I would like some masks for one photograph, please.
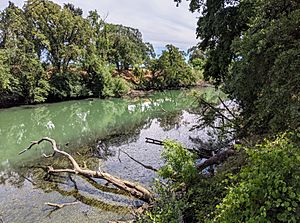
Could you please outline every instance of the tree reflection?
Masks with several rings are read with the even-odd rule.
[[[140,206],[134,199],[128,197],[115,188],[102,182],[95,181],[76,176],[64,175],[57,176],[47,174],[47,164],[56,167],[65,167],[69,165],[68,161],[59,157],[54,160],[46,160],[39,158],[42,152],[47,152],[47,148],[40,147],[37,151],[32,151],[24,156],[17,157],[18,152],[27,146],[29,141],[38,139],[44,136],[48,136],[56,139],[58,143],[76,159],[82,167],[87,166],[91,169],[101,168],[106,159],[118,156],[118,147],[140,140],[142,130],[149,129],[155,119],[159,121],[158,125],[165,131],[178,128],[182,117],[182,110],[190,107],[192,100],[180,92],[158,94],[148,98],[136,100],[101,100],[59,103],[51,105],[38,106],[27,109],[17,109],[1,114],[0,119],[1,130],[0,139],[4,142],[0,147],[0,171],[0,187],[20,188],[25,187],[29,183],[36,189],[41,190],[45,193],[56,192],[73,200],[75,199],[85,204],[106,210],[128,211],[128,206]],[[52,128],[46,128],[51,120]],[[15,140],[20,137],[19,143]]]

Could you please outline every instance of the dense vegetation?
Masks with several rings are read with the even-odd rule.
[[[144,222],[226,222],[230,223],[239,222],[299,222],[300,218],[299,212],[300,204],[300,187],[299,183],[300,175],[299,162],[300,152],[299,148],[300,142],[300,134],[290,133],[288,134],[282,134],[270,141],[266,140],[263,143],[252,148],[239,148],[248,156],[245,161],[245,154],[240,154],[219,168],[217,173],[212,177],[206,174],[199,174],[194,164],[196,160],[195,154],[188,151],[179,144],[168,142],[165,143],[165,150],[163,156],[166,160],[166,164],[159,172],[160,176],[167,180],[165,183],[158,183],[156,188],[160,196],[157,200],[157,205],[140,220]]]
[[[0,14],[0,105],[41,102],[91,96],[99,97],[112,96],[120,96],[126,93],[130,85],[142,89],[163,89],[191,85],[201,76],[212,82],[238,104],[239,110],[233,113],[228,108],[221,97],[215,105],[207,103],[203,97],[200,98],[200,111],[204,115],[197,129],[209,124],[219,135],[196,151],[188,150],[178,143],[164,142],[165,150],[162,155],[166,163],[158,172],[163,181],[158,181],[156,187],[158,195],[155,206],[139,219],[144,222],[299,222],[300,198],[299,182],[300,176],[299,130],[300,116],[300,0],[190,0],[190,11],[199,13],[197,36],[201,40],[198,46],[191,48],[189,62],[185,63],[185,55],[176,47],[168,45],[159,58],[155,58],[153,47],[148,43],[143,42],[141,33],[136,29],[107,23],[94,11],[90,12],[86,19],[82,17],[82,10],[68,3],[62,7],[49,1],[29,0],[21,10],[12,3]],[[213,158],[229,150],[233,152],[221,160],[203,169],[199,169],[199,160]],[[125,81],[123,77],[133,75],[131,83]],[[179,4],[182,0],[173,0]],[[239,140],[240,146],[234,145]],[[217,117],[219,125],[214,121]]]
[[[202,13],[198,20],[197,36],[202,40],[199,44],[200,49],[204,51],[207,58],[204,67],[204,75],[206,79],[211,79],[218,85],[222,85],[225,92],[239,103],[242,109],[241,124],[249,132],[278,132],[290,128],[294,129],[299,126],[300,119],[299,112],[300,77],[299,73],[300,67],[300,34],[299,26],[300,18],[300,3],[296,0],[281,1],[277,0],[212,0],[206,1],[190,0],[190,11],[197,11]],[[180,0],[174,2],[181,2]]]
[[[20,104],[37,103],[83,97],[95,97],[120,96],[126,93],[130,87],[143,88],[157,88],[161,89],[195,84],[195,72],[192,72],[192,66],[188,65],[179,49],[173,46],[167,46],[167,50],[156,60],[152,44],[143,41],[142,36],[139,30],[129,27],[107,23],[96,11],[90,11],[87,17],[83,18],[83,11],[71,4],[66,4],[62,7],[48,0],[28,0],[21,9],[11,2],[8,7],[3,10],[0,15],[0,107]],[[129,75],[133,83],[124,81],[124,76]],[[167,56],[172,60],[171,64],[166,60]],[[151,79],[154,73],[156,78]],[[148,78],[143,77],[148,73]],[[173,75],[173,71],[178,72]]]
[[[299,222],[300,192],[299,188],[300,170],[299,148],[300,144],[299,126],[300,120],[300,44],[300,2],[295,0],[280,1],[276,0],[190,0],[190,11],[201,13],[198,21],[197,36],[201,40],[195,53],[204,57],[200,64],[205,78],[227,93],[228,97],[238,103],[240,110],[233,113],[229,112],[222,99],[214,105],[206,102],[204,97],[200,96],[201,112],[204,116],[197,128],[204,127],[208,124],[220,135],[207,143],[202,142],[199,150],[191,152],[179,144],[166,142],[163,157],[166,162],[158,174],[165,180],[157,183],[156,188],[159,196],[156,201],[156,206],[139,218],[141,222],[262,222]],[[207,158],[213,158],[233,148],[235,155],[204,169],[199,169],[199,161],[207,156],[200,153],[207,152],[207,148],[214,153]],[[179,5],[182,0],[174,0]],[[233,145],[238,140],[240,145]],[[214,122],[216,117],[220,122]]]

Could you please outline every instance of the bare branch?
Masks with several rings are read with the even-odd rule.
[[[225,108],[230,114],[233,118],[236,118],[235,114],[231,111],[221,98],[222,97],[218,97],[220,101]]]
[[[98,178],[103,179],[112,184],[118,188],[124,190],[128,192],[133,196],[146,202],[150,202],[153,198],[153,194],[147,189],[135,183],[118,178],[100,170],[96,171],[88,169],[82,169],[77,162],[71,155],[66,152],[59,149],[57,145],[55,140],[48,137],[44,137],[38,141],[32,141],[28,148],[27,148],[18,154],[21,154],[31,149],[35,145],[37,145],[44,141],[49,142],[52,146],[54,153],[58,153],[68,158],[71,163],[72,163],[73,169],[55,169],[48,165],[48,173],[67,173],[78,174],[87,177]]]
[[[146,137],[146,141],[144,142],[157,145],[163,145],[163,141],[158,140]]]
[[[212,105],[203,99],[200,98],[200,101],[212,109],[216,112],[222,117],[228,121],[234,124],[236,124],[234,122],[223,114],[216,108]]]
[[[156,172],[159,171],[155,168],[149,165],[146,165],[141,162],[137,160],[131,156],[126,152],[120,149],[118,150],[123,153],[129,157],[130,159],[144,167],[146,169],[151,170]]]
[[[49,202],[45,203],[46,205],[54,207],[58,209],[62,208],[66,206],[74,205],[80,203],[77,201],[74,202],[66,203],[57,204],[59,203],[51,203]]]

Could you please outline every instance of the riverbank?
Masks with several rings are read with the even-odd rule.
[[[123,77],[125,81],[128,81],[127,85],[132,87],[128,89],[128,91],[122,95],[120,95],[112,97],[98,97],[84,96],[68,98],[63,100],[48,100],[44,102],[38,103],[28,103],[14,102],[6,104],[0,104],[0,112],[2,108],[3,109],[29,105],[27,106],[35,105],[50,104],[54,103],[71,101],[82,100],[86,99],[89,100],[101,99],[114,98],[140,98],[147,97],[156,92],[159,92],[171,90],[184,90],[196,88],[194,89],[200,89],[204,87],[212,87],[214,86],[209,83],[201,80],[196,83],[196,84],[188,86],[177,87],[165,88],[160,89],[160,88],[145,89],[141,89],[136,86],[134,88],[132,85],[132,81],[127,77],[128,78]],[[128,83],[130,82],[131,84]]]

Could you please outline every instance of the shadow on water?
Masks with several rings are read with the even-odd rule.
[[[64,175],[54,176],[49,176],[45,170],[47,165],[51,165],[57,168],[69,167],[68,161],[61,156],[45,160],[39,157],[42,153],[51,151],[49,146],[41,146],[20,156],[15,155],[27,146],[29,141],[38,139],[44,136],[52,137],[61,145],[62,149],[71,153],[81,166],[87,166],[91,169],[101,169],[119,177],[138,182],[150,186],[155,173],[143,168],[123,154],[119,154],[120,149],[127,152],[138,160],[149,165],[159,168],[163,161],[159,159],[162,147],[145,143],[145,138],[149,137],[163,140],[167,138],[175,139],[184,143],[189,147],[193,147],[193,143],[190,139],[190,129],[198,118],[196,114],[192,114],[186,111],[193,106],[194,99],[187,92],[169,91],[162,93],[157,93],[148,98],[132,100],[119,99],[103,100],[84,100],[37,106],[6,109],[0,112],[0,139],[3,143],[0,147],[0,202],[7,205],[0,205],[0,216],[4,222],[50,222],[84,222],[106,222],[111,219],[124,220],[130,218],[130,211],[135,207],[141,206],[142,202],[138,201],[127,194],[100,180],[95,181],[77,176]],[[79,200],[79,204],[65,207],[55,211],[45,205],[46,202],[63,203]],[[195,136],[200,134],[196,131]]]

